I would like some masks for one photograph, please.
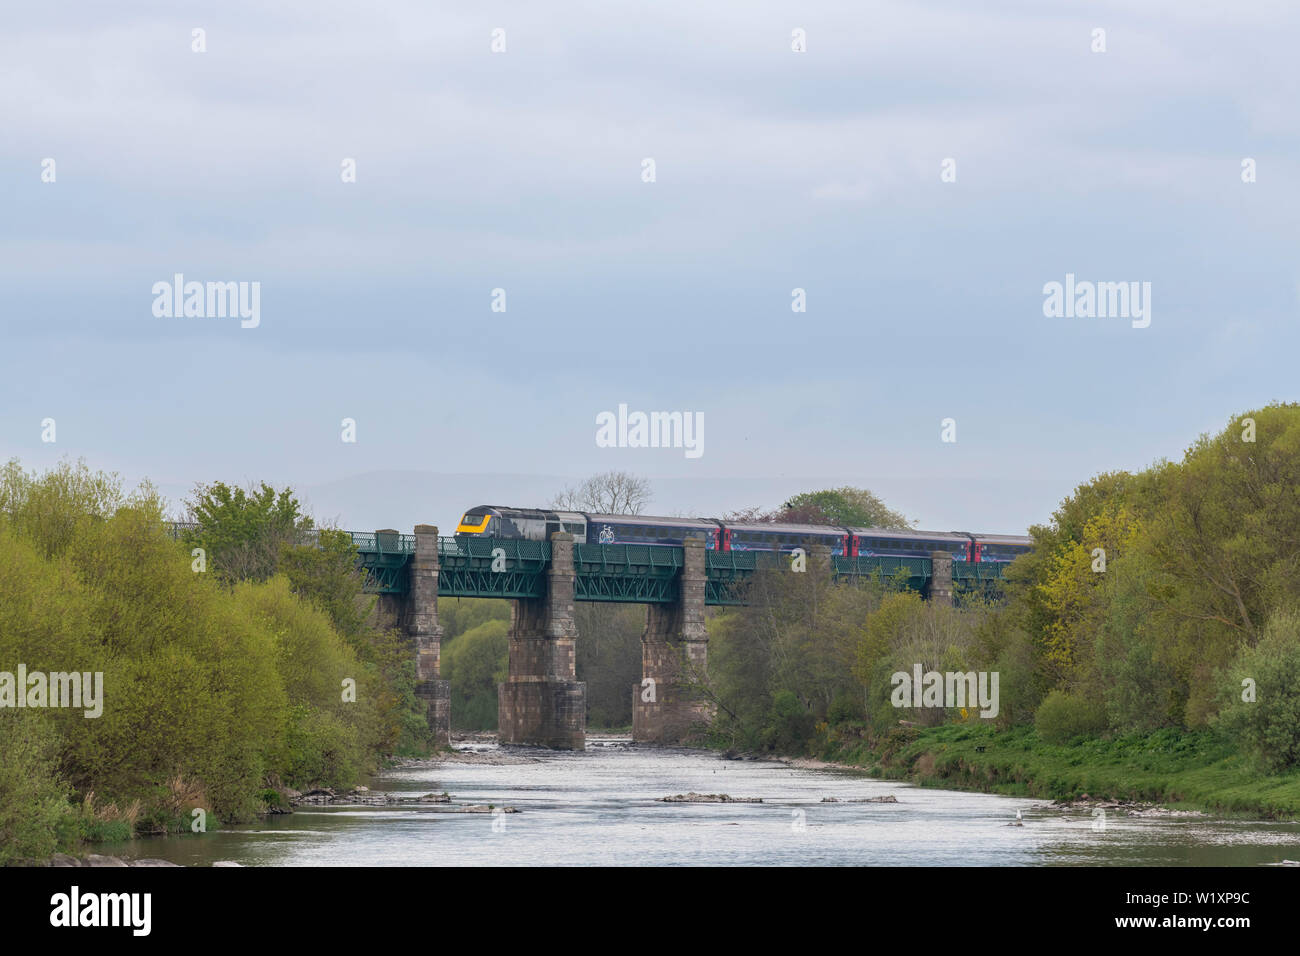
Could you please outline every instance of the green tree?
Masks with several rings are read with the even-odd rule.
[[[778,512],[769,517],[773,522],[859,527],[908,528],[913,524],[902,514],[887,507],[879,497],[867,489],[846,486],[837,488],[798,494],[787,500]]]
[[[45,714],[32,711],[0,714],[0,790],[0,866],[44,860],[66,844],[73,819],[72,809],[68,801],[70,789],[57,773],[61,738]]]
[[[1215,722],[1218,729],[1228,735],[1244,749],[1255,756],[1266,771],[1277,773],[1300,767],[1300,613],[1290,610],[1278,610],[1266,623],[1259,641],[1253,646],[1244,646],[1234,662],[1215,676],[1222,708]],[[1253,694],[1247,691],[1243,683],[1248,680],[1253,682]]]
[[[198,527],[186,531],[183,537],[188,548],[204,548],[209,563],[217,574],[230,581],[267,579],[278,570],[282,547],[302,544],[306,535],[313,527],[312,519],[302,514],[299,503],[290,488],[277,490],[264,482],[248,489],[230,487],[221,481],[212,484],[196,486],[192,498],[186,501],[189,516]]]
[[[508,647],[507,633],[508,623],[500,618],[485,621],[443,644],[440,671],[450,683],[452,698],[452,719],[458,728],[468,730],[491,730],[497,727],[498,705],[498,684],[506,679]]]

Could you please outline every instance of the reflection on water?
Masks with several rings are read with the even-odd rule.
[[[1251,865],[1300,858],[1300,824],[1232,821],[1203,818],[1134,818],[1110,812],[1101,830],[1091,815],[1031,809],[1043,801],[915,787],[834,771],[796,770],[776,762],[728,761],[710,753],[632,748],[622,743],[575,754],[522,752],[533,759],[519,764],[458,763],[386,773],[371,783],[372,788],[411,796],[447,790],[456,804],[510,805],[520,812],[508,815],[449,813],[446,805],[302,808],[292,814],[209,834],[147,839],[99,849],[120,856],[158,857],[189,865],[230,859],[247,865],[946,865]],[[664,804],[655,798],[691,791],[763,798],[762,804]],[[822,803],[824,796],[846,800],[894,794],[899,803]],[[1025,825],[1008,826],[1020,809]]]

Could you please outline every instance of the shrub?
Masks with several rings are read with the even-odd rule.
[[[2,711],[0,717],[0,865],[47,858],[70,839],[76,818],[67,800],[68,788],[57,774],[58,737],[51,722],[32,712]]]
[[[861,721],[865,719],[865,710],[860,694],[850,692],[846,690],[840,690],[835,694],[827,713],[827,722],[832,726],[844,723]]]
[[[1105,731],[1106,725],[1104,710],[1097,703],[1082,696],[1074,695],[1058,690],[1054,690],[1046,696],[1035,715],[1035,725],[1041,739],[1051,744],[1066,744],[1080,736],[1096,736]]]
[[[1242,650],[1233,666],[1220,675],[1223,703],[1216,725],[1245,751],[1252,753],[1268,771],[1279,772],[1300,765],[1300,614],[1288,611],[1276,614],[1270,619],[1258,644]],[[1246,677],[1255,681],[1254,701],[1243,701],[1243,681]]]
[[[508,654],[508,622],[500,619],[488,619],[443,645],[442,651],[441,672],[450,683],[452,718],[457,728],[468,730],[496,730],[498,707],[497,683],[505,680]]]
[[[784,690],[775,693],[761,736],[763,747],[781,753],[798,753],[804,750],[806,743],[813,733],[815,718],[791,691]]]

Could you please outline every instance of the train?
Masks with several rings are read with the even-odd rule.
[[[482,505],[464,512],[455,535],[545,541],[555,532],[571,532],[576,543],[590,543],[679,546],[688,538],[701,538],[708,549],[723,551],[790,551],[812,544],[827,545],[836,556],[876,556],[929,557],[933,551],[947,551],[957,560],[980,562],[1010,562],[1033,547],[1029,536],[962,532],[933,532],[908,529],[862,528],[817,525],[739,522],[710,519],[619,514],[606,514]]]

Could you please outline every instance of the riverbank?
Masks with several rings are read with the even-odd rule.
[[[789,758],[785,762],[800,768],[860,770],[876,778],[907,781],[920,786],[1042,798],[1076,806],[1115,803],[1142,809],[1196,810],[1223,816],[1294,820],[1300,815],[1300,772],[1272,776],[1259,772],[1251,761],[1208,732],[1162,731],[1107,740],[1089,739],[1065,746],[1046,745],[1031,727],[1002,731],[980,726],[952,725],[934,728],[900,729],[872,748],[862,736],[835,730],[817,758]]]

